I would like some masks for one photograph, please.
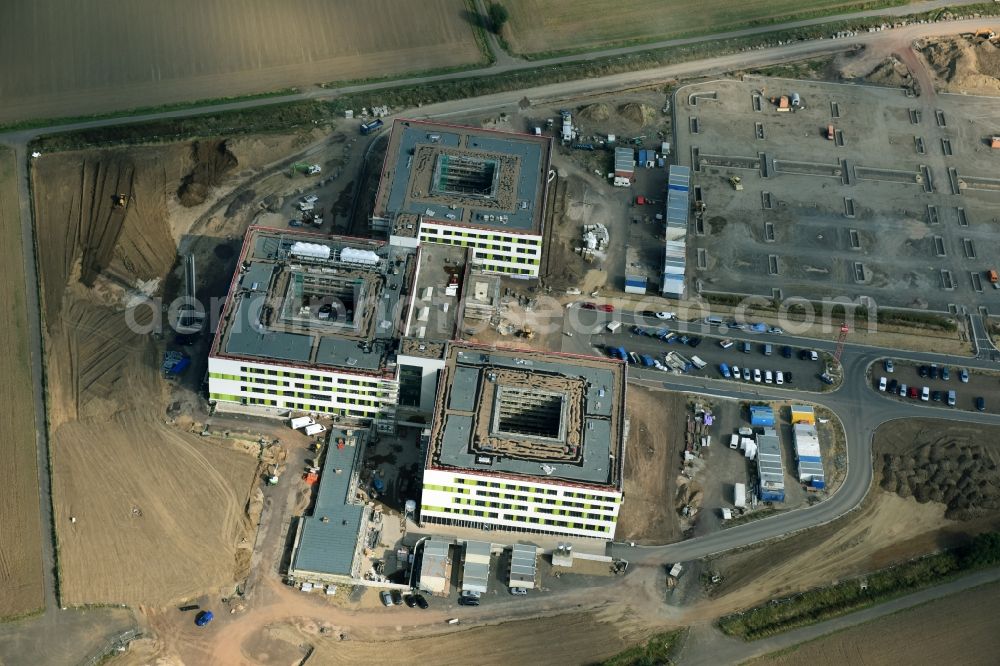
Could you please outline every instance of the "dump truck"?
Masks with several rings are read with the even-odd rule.
[[[995,288],[1000,289],[1000,273],[995,269],[989,269],[987,272],[987,277],[989,281]]]
[[[370,135],[380,130],[384,126],[384,122],[380,119],[376,119],[369,122],[361,124],[360,131],[362,135]]]

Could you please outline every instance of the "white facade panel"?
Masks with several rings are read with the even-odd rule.
[[[515,274],[530,277],[537,277],[540,269],[542,245],[541,235],[516,234],[497,229],[477,229],[464,226],[443,224],[438,222],[431,222],[425,218],[420,221],[419,236],[420,242],[463,245],[472,249],[472,261],[484,271]]]

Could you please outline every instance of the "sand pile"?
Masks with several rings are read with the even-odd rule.
[[[610,117],[610,109],[607,104],[601,103],[596,103],[585,106],[581,108],[578,115],[582,119],[590,121],[607,121]]]
[[[921,48],[921,52],[940,82],[939,87],[950,92],[965,92],[977,94],[1000,95],[1000,43],[981,38],[963,37],[950,37],[925,42]]]
[[[194,166],[190,172],[183,178],[177,193],[181,204],[188,207],[196,206],[205,202],[212,189],[220,185],[227,174],[238,165],[238,160],[229,149],[225,141],[199,141],[192,144],[191,155]]]
[[[627,103],[619,107],[619,114],[626,120],[634,124],[641,126],[645,126],[651,124],[656,117],[656,110],[646,104],[634,103]]]
[[[912,76],[906,65],[893,56],[890,56],[877,65],[873,70],[864,75],[864,79],[871,84],[890,87],[910,87],[913,83]]]

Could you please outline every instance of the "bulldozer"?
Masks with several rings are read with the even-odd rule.
[[[728,179],[730,183],[736,191],[740,191],[744,190],[742,182],[741,177],[737,176],[733,176]]]
[[[535,334],[533,330],[530,326],[525,325],[522,329],[517,332],[517,336],[526,340],[530,340],[534,338]]]
[[[114,203],[115,207],[120,208],[125,208],[128,202],[128,198],[127,194],[123,193],[118,193],[114,195]]]

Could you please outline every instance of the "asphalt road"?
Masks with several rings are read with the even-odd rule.
[[[51,538],[51,515],[40,315],[26,146],[33,138],[41,134],[245,109],[307,99],[329,99],[355,92],[526,69],[558,62],[572,62],[693,42],[767,32],[796,26],[822,23],[830,19],[811,20],[757,28],[738,33],[672,41],[532,62],[500,57],[494,66],[483,70],[346,87],[334,90],[315,90],[287,96],[243,101],[156,113],[78,122],[0,134],[0,142],[13,146],[18,162],[18,180],[29,317],[29,333],[38,451],[39,498],[42,509],[43,558],[46,613],[42,621],[56,623],[57,606],[54,547]],[[865,375],[869,363],[895,351],[847,345],[843,361],[847,380],[841,389],[818,400],[843,417],[848,442],[849,472],[841,489],[828,501],[681,543],[642,549],[642,557],[670,561],[689,560],[815,526],[835,519],[860,504],[872,480],[871,441],[875,427],[891,419],[927,415],[927,411],[911,404],[871,399]],[[644,84],[683,76],[704,75],[728,70],[789,61],[842,51],[856,44],[873,44],[885,39],[959,33],[991,22],[972,20],[938,24],[915,25],[890,32],[863,34],[849,40],[824,40],[810,41],[600,78],[568,82],[421,107],[420,116],[443,117],[510,105],[522,98],[557,98]],[[759,385],[751,393],[737,385],[718,388],[704,379],[679,377],[657,382],[658,386],[735,398],[762,397],[816,399],[816,394]],[[931,354],[906,354],[907,358],[919,362],[989,368],[1000,355],[992,346],[983,349],[975,360]],[[833,351],[833,343],[764,334],[752,337],[755,342],[767,341]],[[907,13],[967,2],[939,1],[849,15],[857,17],[875,14]],[[961,415],[962,420],[989,423],[1000,423],[996,416],[975,413]],[[972,326],[980,346],[987,340],[982,322],[972,315]],[[614,546],[615,554],[635,560],[638,553],[628,547]]]

